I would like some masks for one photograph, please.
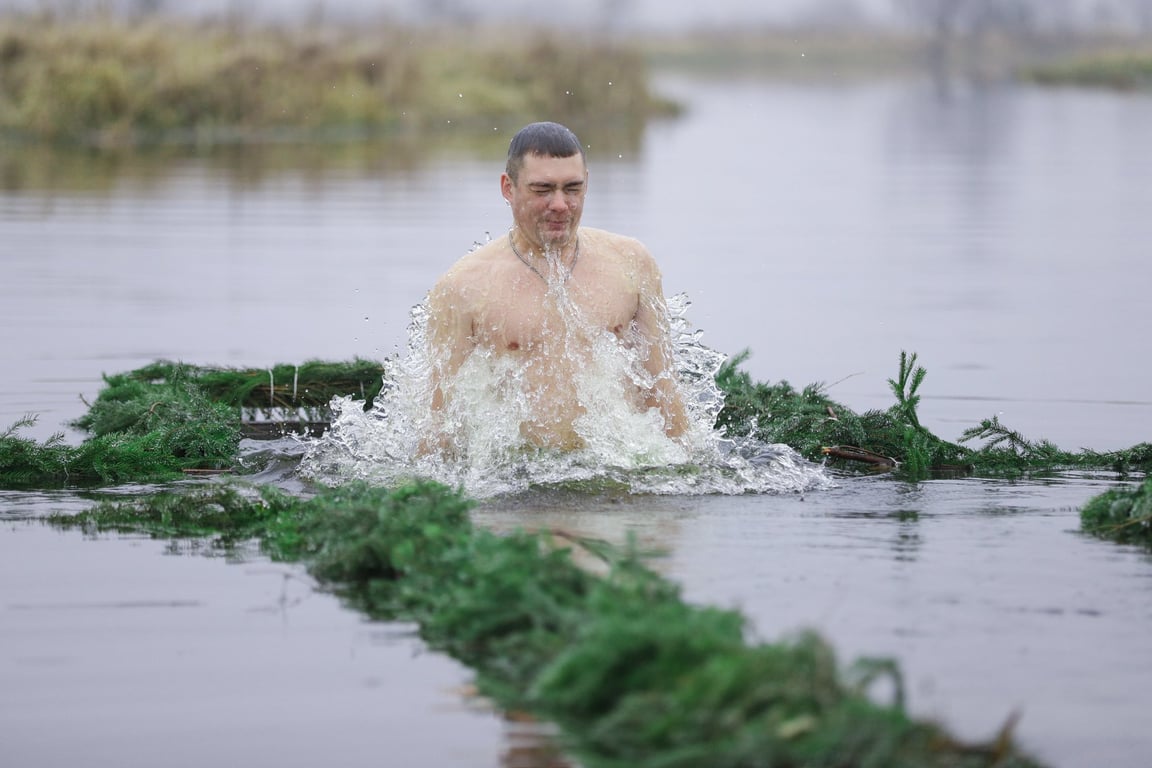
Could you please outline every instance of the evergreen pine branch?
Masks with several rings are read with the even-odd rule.
[[[1013,452],[1021,456],[1035,455],[1038,451],[1037,445],[1031,442],[1018,432],[1009,429],[999,422],[998,417],[994,415],[989,419],[985,419],[978,425],[965,430],[958,441],[965,442],[975,439],[981,439],[988,440],[983,450],[989,450],[1004,445]]]
[[[34,426],[38,420],[38,414],[28,413],[18,419],[12,424],[2,433],[0,433],[0,439],[12,438],[22,429]]]
[[[924,431],[918,419],[917,409],[920,401],[918,390],[926,375],[926,370],[922,367],[916,365],[917,353],[909,354],[902,350],[900,357],[900,366],[897,380],[889,379],[888,382],[897,400],[897,405],[893,408],[903,419],[918,431]]]

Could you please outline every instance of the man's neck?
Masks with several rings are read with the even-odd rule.
[[[523,257],[532,260],[546,260],[549,254],[555,255],[559,253],[561,262],[568,262],[574,254],[579,233],[574,233],[573,237],[561,243],[544,244],[543,242],[530,238],[520,226],[514,225],[508,234],[514,251]]]
[[[578,231],[574,236],[570,255],[564,253],[567,248],[567,243],[560,248],[558,254],[556,250],[548,251],[541,249],[539,253],[532,250],[524,253],[517,244],[517,236],[524,233],[515,226],[509,232],[509,243],[514,255],[533,272],[548,284],[551,280],[545,275],[545,271],[550,275],[555,274],[560,276],[565,283],[570,278],[576,267],[576,263],[579,256],[579,238]]]

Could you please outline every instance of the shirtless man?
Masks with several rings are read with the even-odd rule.
[[[632,372],[623,377],[620,391],[637,412],[657,408],[666,434],[675,439],[684,434],[688,423],[672,369],[666,309],[658,267],[649,253],[637,239],[579,226],[589,179],[582,147],[572,131],[555,123],[534,123],[521,130],[510,143],[506,171],[500,178],[501,192],[511,208],[514,226],[505,234],[461,258],[436,284],[428,296],[428,335],[432,374],[432,407],[434,414],[446,408],[452,397],[452,379],[471,355],[479,350],[490,357],[509,356],[521,364],[523,393],[530,407],[520,424],[520,435],[528,445],[569,451],[584,446],[576,421],[597,403],[584,402],[576,381],[593,354],[593,345],[611,342],[633,356]],[[452,435],[440,435],[441,448],[451,444]]]

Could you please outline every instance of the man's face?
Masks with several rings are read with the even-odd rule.
[[[502,192],[511,205],[514,220],[522,233],[543,249],[562,247],[571,241],[579,225],[587,187],[587,171],[581,154],[561,158],[528,154],[524,159],[517,183],[513,184],[506,173],[501,180]]]

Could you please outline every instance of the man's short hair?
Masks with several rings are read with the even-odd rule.
[[[584,159],[584,150],[575,134],[565,126],[554,122],[536,122],[523,127],[513,138],[509,146],[506,172],[513,183],[517,183],[518,175],[524,163],[524,158],[529,154],[540,156],[562,158],[580,154]]]

